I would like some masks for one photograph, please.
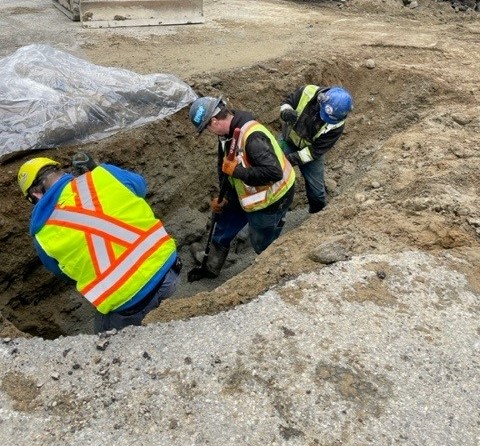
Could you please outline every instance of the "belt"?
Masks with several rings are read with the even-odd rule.
[[[178,255],[174,264],[167,272],[161,280],[153,290],[149,292],[146,296],[134,305],[122,311],[117,311],[116,313],[122,316],[130,316],[139,312],[145,308],[151,301],[155,296],[163,284],[168,273],[171,270],[177,274],[180,274],[183,265]]]

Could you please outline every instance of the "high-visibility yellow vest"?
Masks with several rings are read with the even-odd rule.
[[[311,161],[315,158],[312,156],[311,147],[312,143],[322,135],[343,125],[345,121],[343,120],[335,124],[329,124],[325,123],[314,136],[311,141],[307,140],[296,133],[296,132],[292,127],[289,132],[287,138],[291,140],[294,145],[300,149],[296,152],[299,156],[303,164]],[[297,115],[300,116],[307,105],[314,98],[320,87],[313,85],[307,85],[303,91],[299,102],[296,108]]]
[[[155,217],[151,208],[143,198],[137,196],[100,165],[92,171],[74,179],[63,189],[53,212],[45,224],[35,236],[37,240],[46,253],[58,261],[60,269],[68,276],[76,281],[78,291],[102,313],[106,314],[126,303],[156,274],[164,267],[166,272],[176,254],[175,242],[167,233],[161,221]]]
[[[241,206],[247,212],[256,211],[267,207],[278,200],[288,191],[295,181],[295,173],[289,161],[287,160],[274,136],[270,133],[268,129],[256,121],[252,120],[243,125],[240,132],[239,141],[239,148],[237,158],[245,168],[250,166],[245,150],[246,141],[250,134],[256,131],[259,131],[269,138],[283,171],[283,176],[281,180],[264,186],[250,186],[238,179],[231,177],[229,178],[235,188],[238,195]]]

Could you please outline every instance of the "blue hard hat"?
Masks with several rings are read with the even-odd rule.
[[[225,104],[221,97],[216,98],[207,96],[196,99],[192,104],[189,111],[189,116],[191,121],[196,128],[200,134],[206,127],[212,118],[218,114]]]
[[[319,106],[319,114],[321,119],[328,124],[336,124],[345,119],[348,114],[353,108],[353,102],[351,94],[344,88],[335,86],[320,92],[318,96]]]

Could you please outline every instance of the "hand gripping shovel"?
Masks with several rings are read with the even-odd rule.
[[[203,258],[200,266],[191,269],[187,274],[187,281],[190,282],[200,280],[205,277],[208,277],[209,273],[206,266],[212,240],[219,214],[212,212],[212,220],[210,230],[208,236]],[[236,152],[236,148],[241,129],[237,128],[234,131],[227,157],[230,161],[234,159]],[[223,201],[228,185],[227,175],[224,175],[222,179],[218,200],[219,204]]]

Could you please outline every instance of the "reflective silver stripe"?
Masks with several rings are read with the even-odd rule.
[[[94,248],[98,266],[101,273],[107,270],[111,264],[110,257],[108,254],[107,244],[105,238],[92,234],[92,241]],[[95,211],[92,195],[88,184],[86,175],[83,175],[77,178],[76,182],[79,194],[79,197],[82,207],[89,210]]]
[[[108,221],[100,217],[90,215],[86,215],[75,211],[60,209],[55,209],[50,218],[52,220],[57,220],[68,223],[73,223],[83,227],[87,230],[92,230],[99,231],[109,236],[113,236],[128,243],[133,243],[138,239],[139,235],[135,232],[120,226],[113,222]]]
[[[82,207],[89,210],[95,210],[92,197],[87,182],[86,175],[82,175],[76,179],[76,182]]]
[[[306,148],[310,148],[312,142],[301,137],[297,134],[295,130],[292,129],[289,134],[288,138],[298,147]],[[342,126],[345,122],[345,119],[336,124],[329,124],[325,123],[319,130],[312,139],[313,143],[317,139],[322,135],[327,133],[332,130]],[[312,160],[307,160],[310,161]]]
[[[314,137],[313,140],[317,139],[320,136],[327,133],[332,130],[337,128],[343,125],[345,121],[346,120],[343,120],[336,124],[324,124],[317,133]]]
[[[251,205],[256,203],[260,203],[266,199],[267,197],[267,192],[268,191],[264,190],[261,192],[256,192],[258,193],[252,195],[248,195],[245,197],[241,199],[242,204],[245,208]]]
[[[282,112],[284,110],[289,109],[294,110],[292,106],[288,104],[282,104],[280,108],[280,112]]]
[[[296,152],[299,156],[303,164],[311,161],[314,159],[312,155],[311,154],[309,147],[308,146],[303,149],[297,152]]]
[[[246,196],[245,197],[241,199],[241,202],[243,207],[247,207],[253,204],[255,204],[261,202],[265,200],[267,195],[267,190],[259,192],[258,193]]]
[[[268,195],[274,194],[287,182],[292,170],[292,166],[289,164],[284,170],[283,174],[283,178],[275,183],[266,190],[250,195],[241,198],[241,204],[245,207],[261,202],[267,199]]]
[[[111,264],[110,257],[108,253],[106,242],[104,238],[93,234],[92,237],[92,241],[94,248],[95,254],[99,268],[100,272],[102,273],[108,269]]]
[[[112,287],[112,284],[117,284],[125,275],[129,273],[132,266],[139,262],[142,256],[152,248],[156,246],[161,239],[167,236],[167,233],[163,226],[162,226],[150,234],[129,253],[110,273],[106,275],[90,290],[83,295],[92,303],[95,301],[105,293]]]

